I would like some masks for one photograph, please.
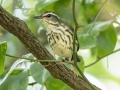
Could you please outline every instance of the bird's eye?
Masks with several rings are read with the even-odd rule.
[[[47,17],[50,18],[51,16],[51,14],[48,14]]]

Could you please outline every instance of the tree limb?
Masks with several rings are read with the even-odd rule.
[[[10,14],[0,6],[0,25],[14,35],[23,43],[26,47],[37,59],[42,60],[55,60],[55,59],[44,47],[40,42],[33,34],[28,27],[25,22]],[[49,63],[45,62],[47,63],[40,63],[45,66],[46,69],[50,72],[52,76],[56,78],[61,80],[67,84],[72,88],[75,90],[91,90],[91,88],[89,86],[81,77],[77,75],[72,71],[68,69],[65,65],[54,63]],[[100,89],[96,87],[96,90],[100,90]]]
[[[76,68],[82,77],[87,83],[91,88],[93,90],[95,90],[95,88],[89,81],[85,76],[84,74],[78,66],[77,64],[76,55],[74,54],[76,54],[75,50],[75,46],[76,36],[78,34],[76,34],[79,27],[79,25],[76,19],[75,12],[75,0],[73,0],[73,4],[72,8],[73,14],[73,18],[75,25],[74,33],[73,38],[73,44],[74,42],[73,47],[73,54],[74,64]]]

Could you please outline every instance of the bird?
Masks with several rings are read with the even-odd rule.
[[[67,60],[72,61],[73,59],[73,37],[74,31],[73,27],[66,22],[61,19],[53,12],[51,11],[47,11],[43,12],[41,15],[35,16],[34,17],[35,19],[39,19],[45,27],[47,30],[47,34],[46,32],[48,42],[50,47],[51,47],[54,53],[55,54],[59,56],[64,57],[66,61]],[[80,49],[79,48],[78,38],[76,34],[75,49],[76,52]],[[77,62],[80,62],[81,61],[77,54],[77,52],[76,54],[76,58]]]

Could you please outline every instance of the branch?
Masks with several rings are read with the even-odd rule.
[[[120,51],[120,48],[104,56],[99,58],[94,62],[90,64],[85,66],[85,68],[87,68],[95,64],[101,60],[102,59],[110,55],[119,51]]]
[[[90,34],[92,30],[93,26],[94,26],[97,19],[101,12],[108,3],[110,0],[106,0],[100,9],[95,18],[91,27],[90,28],[88,33]]]
[[[90,83],[81,70],[78,66],[77,64],[76,55],[75,45],[76,37],[77,30],[79,27],[79,25],[76,19],[75,14],[75,0],[73,0],[73,4],[72,9],[73,13],[73,17],[75,25],[75,28],[73,38],[73,54],[74,64],[76,68],[80,74],[90,87],[92,90],[96,90],[94,86]]]
[[[0,6],[0,25],[14,35],[19,39],[32,54],[39,60],[55,60],[55,59],[44,47],[40,42],[33,34],[28,27],[25,22],[10,14],[6,11]],[[45,63],[40,63],[45,66],[46,69],[50,72],[52,76],[63,81],[64,82],[68,85],[75,90],[91,90],[91,89],[88,85],[81,77],[77,75],[72,71],[69,69],[64,65],[63,64],[51,63],[43,62]],[[100,90],[100,89],[96,87],[96,90]]]

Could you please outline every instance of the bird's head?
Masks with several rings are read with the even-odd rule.
[[[40,19],[45,26],[51,26],[52,25],[53,26],[59,24],[59,22],[60,18],[54,13],[50,11],[47,11],[38,16],[36,16],[33,18]]]

